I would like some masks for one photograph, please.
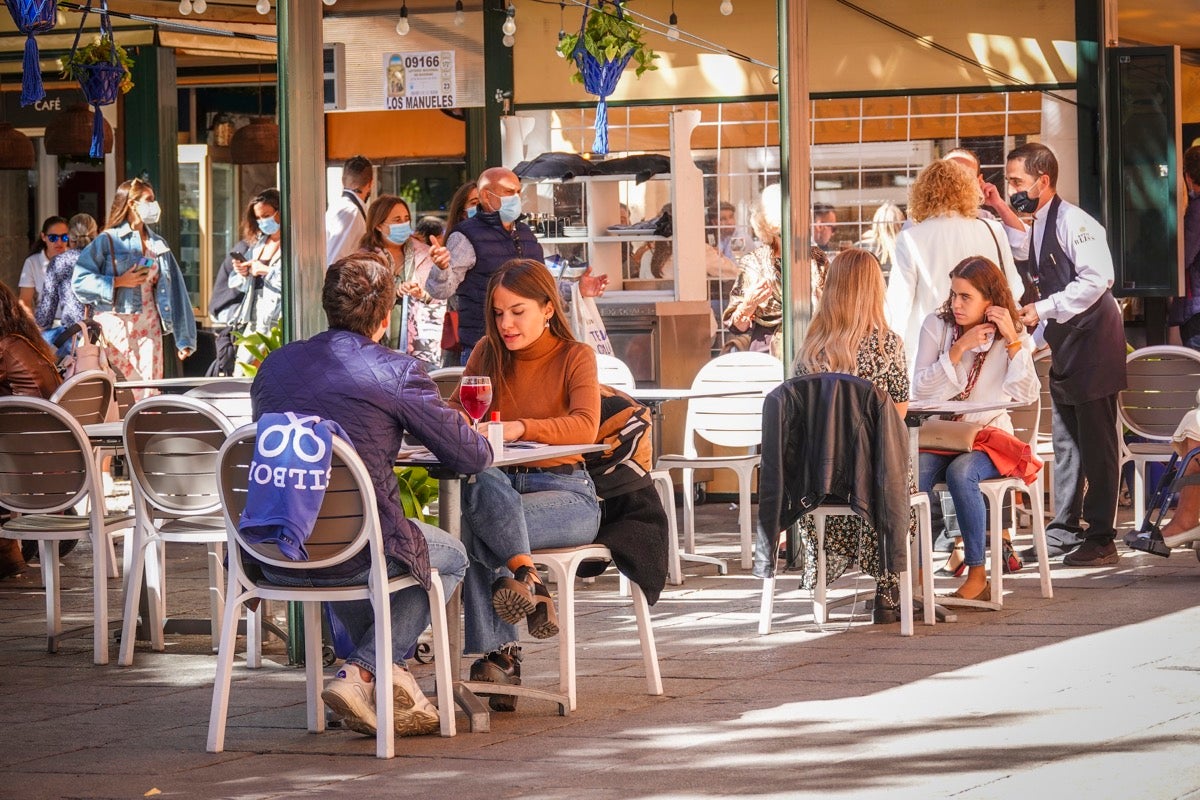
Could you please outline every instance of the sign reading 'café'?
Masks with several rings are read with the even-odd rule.
[[[455,86],[454,50],[400,53],[385,54],[383,58],[384,76],[384,109],[391,110],[449,109],[457,106]]]
[[[23,108],[20,104],[20,92],[0,92],[0,100],[3,104],[3,114],[0,118],[18,128],[44,128],[54,114],[84,102],[83,95],[78,88],[47,90],[44,99]]]

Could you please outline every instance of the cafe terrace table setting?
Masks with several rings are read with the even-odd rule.
[[[461,539],[461,481],[470,477],[443,469],[435,457],[428,449],[422,447],[402,451],[397,455],[396,466],[424,467],[439,480],[439,526],[456,539]],[[534,443],[506,443],[501,452],[495,455],[492,466],[501,467],[599,451],[605,448],[600,444],[546,445]],[[457,703],[467,715],[470,728],[473,732],[486,732],[490,730],[490,713],[486,704],[479,699],[474,690],[487,691],[495,689],[495,685],[458,680],[455,686],[454,695]],[[461,593],[461,585],[450,598],[447,611],[452,656],[458,660],[456,674],[461,675],[463,644]],[[560,714],[567,715],[567,696],[556,692],[524,689],[523,695],[537,697],[559,704]]]

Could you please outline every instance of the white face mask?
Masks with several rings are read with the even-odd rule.
[[[157,201],[138,201],[136,205],[136,209],[139,216],[144,224],[154,224],[159,221],[161,214],[161,210]]]

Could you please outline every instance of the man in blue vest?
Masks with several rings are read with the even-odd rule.
[[[458,223],[444,245],[431,236],[431,258],[438,269],[431,270],[425,288],[434,299],[456,298],[459,315],[459,337],[462,344],[461,363],[465,365],[473,347],[484,334],[484,306],[489,278],[506,262],[515,258],[528,258],[543,261],[543,250],[529,227],[519,220],[522,215],[519,178],[510,169],[495,167],[484,171],[478,178],[479,210],[474,216]]]
[[[1015,258],[1029,260],[1029,279],[1039,298],[1021,307],[1021,322],[1036,326],[1051,350],[1050,388],[1053,404],[1054,489],[1057,512],[1046,533],[1050,557],[1062,555],[1067,566],[1103,566],[1117,563],[1115,520],[1119,488],[1119,459],[1117,433],[1117,394],[1126,387],[1125,344],[1122,317],[1111,291],[1115,273],[1103,226],[1082,210],[1056,194],[1058,163],[1052,151],[1040,143],[1028,143],[1007,154],[1006,176],[1013,210],[1034,215],[1028,230],[1008,207],[996,207],[1008,228]],[[1021,554],[1029,561],[1037,558],[1032,548]]]

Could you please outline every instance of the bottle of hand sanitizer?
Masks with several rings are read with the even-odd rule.
[[[498,412],[492,412],[489,422],[488,433],[488,441],[493,451],[494,457],[498,458],[502,455],[504,443],[503,431]]]

